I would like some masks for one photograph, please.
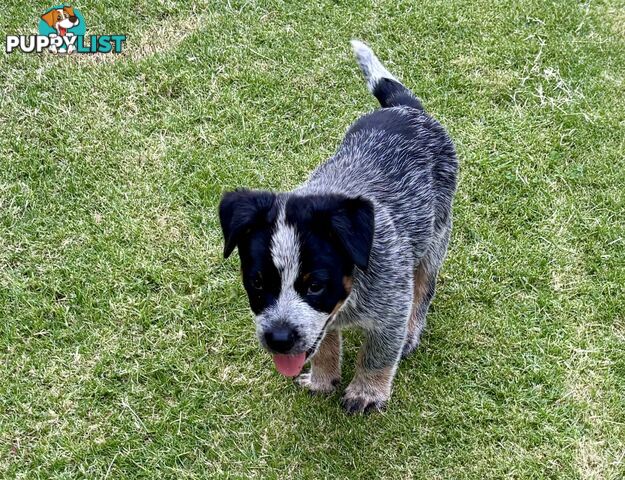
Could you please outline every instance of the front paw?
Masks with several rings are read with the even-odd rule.
[[[310,372],[301,374],[294,381],[300,386],[308,390],[312,394],[317,394],[328,395],[332,394],[336,391],[337,387],[340,382],[340,378],[320,378],[317,376],[313,376]]]
[[[389,397],[385,394],[374,390],[352,389],[349,386],[346,390],[344,395],[341,400],[341,404],[348,414],[366,414],[374,412],[383,412],[386,408],[387,402]]]

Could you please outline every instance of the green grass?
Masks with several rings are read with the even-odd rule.
[[[623,0],[575,1],[435,1],[317,2],[81,1],[75,3],[87,20],[89,33],[128,33],[124,56],[96,58],[1,54],[0,84],[0,478],[161,478],[248,477],[291,478],[563,478],[619,479],[625,477],[625,85],[625,4]],[[258,348],[235,257],[224,262],[216,208],[221,192],[239,186],[290,190],[334,150],[351,121],[375,106],[350,55],[350,38],[365,39],[398,77],[422,97],[428,110],[448,128],[456,142],[462,165],[452,242],[421,348],[400,366],[388,412],[370,417],[347,417],[337,399],[312,398],[275,372],[270,358]],[[33,34],[37,15],[52,4],[8,0],[0,21],[2,34]],[[346,343],[345,386],[352,372],[358,337],[352,334]]]

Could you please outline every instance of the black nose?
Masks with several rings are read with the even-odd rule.
[[[278,353],[286,353],[293,347],[299,336],[296,330],[290,327],[284,326],[276,326],[265,331],[264,336],[267,346],[272,350]]]
[[[69,19],[72,23],[74,23],[78,20],[77,16],[70,16]]]

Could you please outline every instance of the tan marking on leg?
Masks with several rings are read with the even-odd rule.
[[[393,374],[393,370],[390,366],[385,368],[373,371],[361,370],[357,372],[352,382],[348,388],[353,392],[356,391],[360,392],[372,397],[382,397],[386,399],[390,396]]]
[[[332,380],[340,378],[340,373],[341,367],[340,363],[341,345],[340,335],[338,331],[329,331],[325,336],[316,355],[311,360],[313,372],[313,377],[323,377]]]
[[[311,372],[300,375],[296,380],[299,385],[306,388],[316,393],[333,393],[341,379],[341,339],[340,332],[332,330],[327,332],[319,347],[318,352],[311,358]],[[338,310],[340,304],[335,308]]]
[[[407,333],[407,341],[410,341],[414,335],[417,329],[419,320],[418,315],[418,308],[425,297],[427,292],[427,285],[428,275],[421,263],[415,270],[414,275],[413,301],[411,315],[408,322]]]
[[[352,383],[356,382],[358,384],[365,390],[370,390],[382,394],[390,395],[390,393],[394,371],[393,367],[387,367],[377,370],[369,370],[364,367],[364,353],[362,349],[358,353],[357,358],[355,375]]]
[[[342,401],[345,408],[351,413],[357,413],[366,412],[370,410],[382,410],[385,406],[391,394],[392,383],[395,371],[395,367],[387,367],[375,370],[369,370],[364,368],[363,361],[363,354],[361,349],[358,355],[355,375],[352,381],[346,389]]]

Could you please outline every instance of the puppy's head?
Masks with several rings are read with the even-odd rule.
[[[304,196],[275,194],[269,192],[240,190],[224,194],[219,209],[220,219],[225,241],[224,254],[226,258],[238,247],[244,286],[247,292],[251,308],[256,315],[256,330],[260,343],[273,354],[276,366],[281,373],[290,376],[298,375],[307,358],[315,354],[325,334],[328,323],[350,293],[354,267],[365,270],[368,265],[374,230],[374,210],[371,202],[363,198],[350,198],[339,195],[316,195]]]

